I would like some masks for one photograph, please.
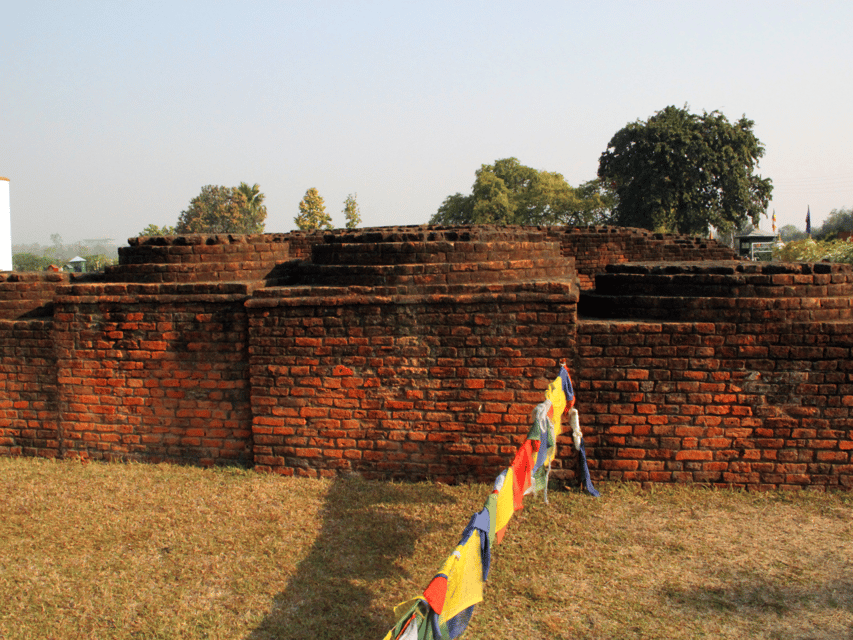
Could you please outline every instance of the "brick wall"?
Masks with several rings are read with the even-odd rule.
[[[56,408],[57,394],[57,385],[52,326],[51,320],[0,320],[0,455],[18,455],[56,457],[60,455],[58,425]]]
[[[697,482],[757,488],[783,488],[803,486],[853,488],[853,420],[850,415],[853,408],[853,323],[793,323],[776,327],[774,333],[744,331],[744,327],[729,323],[667,323],[587,320],[579,322],[577,388],[592,474],[595,478],[645,482]]]
[[[508,464],[529,429],[531,408],[542,400],[545,386],[556,370],[556,364],[573,352],[576,292],[572,296],[571,285],[553,285],[545,291],[522,285],[463,295],[392,296],[377,300],[364,296],[292,298],[273,296],[250,300],[250,354],[254,416],[255,463],[258,467],[288,474],[325,475],[342,471],[356,471],[368,477],[421,479],[430,478],[451,482],[466,479],[491,479]]]
[[[204,463],[251,463],[251,419],[247,374],[246,284],[202,285],[105,284],[71,285],[60,288],[54,317],[60,416],[65,457]]]
[[[564,255],[573,256],[576,261],[580,288],[585,291],[594,289],[596,275],[604,271],[608,265],[639,261],[652,262],[707,261],[738,259],[734,250],[714,240],[685,235],[656,233],[643,229],[603,226],[579,228],[553,228],[550,234],[560,239]]]
[[[712,263],[689,265],[627,265],[609,268],[587,307],[620,319],[582,319],[578,326],[577,379],[579,410],[590,433],[588,450],[593,477],[644,482],[697,482],[756,488],[853,488],[853,314],[850,303],[853,272],[849,265],[803,264]]]
[[[451,482],[467,479],[490,479],[508,464],[529,429],[531,407],[538,402],[559,361],[572,354],[577,298],[573,260],[561,257],[559,244],[547,241],[541,231],[484,227],[467,229],[397,228],[330,234],[312,248],[311,263],[293,263],[280,280],[291,286],[258,290],[248,304],[256,466],[286,474],[326,475],[352,470],[371,478],[433,478]]]
[[[14,319],[32,317],[51,317],[53,312],[53,301],[57,287],[64,283],[68,283],[71,274],[44,272],[0,272],[0,319]]]
[[[354,471],[375,478],[491,479],[505,466],[529,427],[531,412],[562,359],[567,358],[575,380],[593,477],[643,482],[699,482],[752,487],[851,487],[853,412],[853,271],[845,265],[782,265],[731,261],[729,250],[703,240],[608,228],[395,227],[336,232],[134,239],[121,252],[121,263],[101,276],[0,274],[0,371],[0,454],[254,465],[267,471],[315,476]],[[568,439],[559,450],[556,475],[571,480],[576,459]],[[657,263],[630,262],[641,256]]]
[[[238,235],[232,234],[149,237],[145,236],[128,239],[129,246],[119,248],[119,264],[106,267],[106,278],[111,281],[130,282],[185,282],[261,281],[268,276],[278,263],[290,259],[290,243],[287,234],[270,234]]]

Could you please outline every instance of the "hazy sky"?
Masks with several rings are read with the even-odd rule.
[[[511,156],[534,168],[561,172],[573,186],[595,177],[599,157],[616,131],[667,106],[687,106],[694,112],[721,110],[731,121],[747,115],[767,150],[758,172],[772,179],[778,224],[803,227],[807,205],[816,227],[833,208],[853,206],[853,90],[853,2],[738,1],[734,2],[535,2],[405,2],[281,2],[34,1],[7,3],[0,12],[0,175],[10,178],[13,243],[48,242],[55,232],[66,242],[111,236],[122,245],[149,224],[172,225],[204,184],[259,183],[267,198],[267,232],[291,231],[300,200],[308,188],[317,187],[336,226],[342,226],[344,197],[357,192],[364,226],[425,223],[450,193],[469,192],[478,166]]]

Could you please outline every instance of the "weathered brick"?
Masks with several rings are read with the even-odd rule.
[[[500,453],[482,448],[451,457],[426,435],[449,433],[459,437],[446,442],[465,445],[468,437],[505,433],[521,439],[557,359],[572,358],[591,466],[596,469],[599,443],[611,443],[614,459],[644,452],[676,467],[610,468],[608,477],[643,481],[714,481],[720,472],[738,485],[799,487],[797,475],[810,475],[818,485],[836,477],[851,447],[849,416],[853,386],[845,385],[852,323],[838,323],[842,307],[833,302],[825,307],[834,324],[811,326],[794,305],[778,305],[780,298],[739,294],[737,303],[696,321],[576,321],[572,304],[564,304],[567,288],[549,284],[554,295],[547,304],[522,287],[497,284],[501,276],[538,268],[529,246],[509,270],[504,256],[470,254],[449,263],[447,272],[466,276],[455,283],[488,283],[488,293],[455,292],[419,298],[394,287],[449,283],[443,274],[389,281],[380,303],[364,288],[355,296],[344,281],[328,281],[338,292],[314,299],[309,286],[293,295],[272,290],[248,301],[249,287],[203,283],[198,277],[220,259],[222,272],[234,275],[247,263],[233,258],[251,246],[218,239],[209,245],[199,239],[180,245],[133,245],[138,254],[195,258],[184,285],[115,283],[66,286],[51,323],[19,323],[20,336],[39,338],[45,381],[22,369],[16,375],[21,388],[54,390],[52,402],[37,408],[34,397],[16,396],[15,421],[33,422],[33,413],[58,415],[51,428],[63,422],[66,456],[108,457],[112,446],[136,444],[132,425],[174,429],[166,441],[137,439],[157,456],[174,459],[183,435],[184,459],[211,465],[214,448],[226,457],[243,450],[251,461],[251,425],[255,425],[255,465],[292,474],[286,466],[312,430],[328,439],[344,420],[359,445],[351,450],[382,453],[370,460],[352,460],[369,474],[415,473],[414,446],[433,447],[431,471],[436,477],[454,478],[450,465],[468,465],[484,477],[497,470],[518,443],[500,445]],[[590,289],[607,264],[640,258],[708,257],[708,246],[673,243],[639,231],[545,232],[561,242],[563,254],[574,255],[582,285]],[[792,288],[784,296],[820,313],[820,297],[835,287],[853,280],[836,265],[824,274],[770,274],[759,286]],[[811,465],[805,472],[724,471],[738,459]],[[322,452],[300,474],[326,475],[342,468],[341,448],[318,447]],[[311,244],[324,248],[320,236],[309,242],[298,234],[285,243],[287,256],[309,257]],[[354,245],[372,265],[381,265],[384,253],[369,244]],[[677,310],[660,298],[639,313],[687,311],[683,297]],[[713,460],[677,460],[667,457],[684,451],[712,453]],[[16,439],[42,435],[12,422]],[[347,244],[327,245],[344,265]],[[34,344],[20,347],[15,358],[29,358]],[[770,324],[794,321],[782,334]],[[552,331],[555,324],[567,329],[564,340]],[[98,435],[123,434],[117,444]],[[703,273],[674,266],[675,273]],[[833,346],[814,326],[833,336]],[[163,272],[177,283],[182,274]],[[248,277],[265,277],[268,267]],[[205,450],[193,449],[198,436]],[[339,269],[337,277],[356,277]],[[672,381],[670,390],[655,386]]]

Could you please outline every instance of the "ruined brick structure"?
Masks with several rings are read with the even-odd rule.
[[[712,241],[622,228],[402,227],[320,233],[132,238],[120,252],[120,264],[99,275],[0,273],[0,454],[244,465],[286,474],[325,475],[351,471],[378,478],[491,480],[505,467],[529,428],[531,411],[563,359],[573,374],[593,478],[651,482],[697,482],[758,488],[781,487],[853,488],[853,271],[845,265],[737,262],[732,251]],[[571,480],[576,458],[567,439],[559,454],[555,475]]]

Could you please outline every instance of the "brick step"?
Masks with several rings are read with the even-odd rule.
[[[387,265],[335,265],[304,263],[293,264],[288,272],[271,284],[285,285],[344,286],[385,286],[408,285],[420,286],[456,284],[478,282],[508,282],[545,279],[565,279],[574,277],[574,260],[557,257],[519,260],[507,260],[472,263],[458,263]]]
[[[136,247],[123,247],[119,249],[120,264],[127,265],[155,263],[176,264],[186,263],[231,262],[236,260],[265,261],[277,259],[287,259],[289,255],[289,250],[287,245],[263,243],[257,244],[203,245],[187,246],[183,245],[171,246],[145,245]]]
[[[561,255],[558,243],[506,242],[390,242],[374,244],[356,243],[332,243],[315,245],[312,249],[312,262],[317,264],[336,265],[369,265],[426,264],[452,262],[487,262],[525,259],[531,257],[544,257],[557,258]]]
[[[7,300],[0,300],[0,319],[8,320],[34,318],[41,317],[49,317],[53,315],[54,304],[52,299],[48,301],[30,300],[11,301]]]
[[[211,261],[196,263],[174,264],[137,264],[108,266],[105,271],[107,279],[122,282],[160,282],[249,281],[262,280],[268,276],[275,267],[275,261],[245,261],[227,262]]]
[[[853,297],[845,296],[766,298],[699,297],[634,295],[604,295],[596,293],[581,295],[578,310],[579,314],[588,317],[616,319],[641,319],[680,322],[716,322],[763,323],[853,320]]]
[[[853,274],[771,275],[740,275],[734,276],[712,275],[693,276],[687,275],[627,277],[621,274],[599,274],[595,280],[597,293],[609,295],[644,294],[659,296],[693,297],[772,298],[847,296],[853,295]]]
[[[463,242],[528,242],[539,243],[546,239],[546,230],[538,227],[479,225],[457,227],[419,226],[367,228],[352,230],[337,230],[323,234],[323,242],[343,244],[358,243],[374,244],[378,243]]]
[[[53,314],[53,301],[57,286],[70,281],[70,274],[47,272],[10,272],[0,274],[0,319],[8,320],[49,317]]]
[[[596,275],[594,292],[581,299],[579,312],[585,315],[612,318],[643,318],[679,321],[768,322],[846,320],[853,314],[853,266],[845,264],[815,263],[767,263],[732,261],[698,261],[669,263],[636,262],[608,265],[606,273]]]
[[[366,299],[381,300],[397,296],[459,296],[462,300],[481,294],[491,295],[506,294],[534,294],[540,297],[549,296],[558,296],[568,302],[576,302],[580,291],[574,278],[548,278],[547,280],[504,283],[465,283],[424,286],[412,285],[380,286],[272,286],[255,290],[252,298],[259,299],[308,298],[315,297],[332,298],[361,297]]]
[[[238,282],[171,283],[170,283],[108,282],[106,283],[93,283],[65,285],[57,289],[57,297],[95,297],[102,296],[106,297],[125,296],[181,296],[216,295],[247,295],[252,287],[246,283]]]

